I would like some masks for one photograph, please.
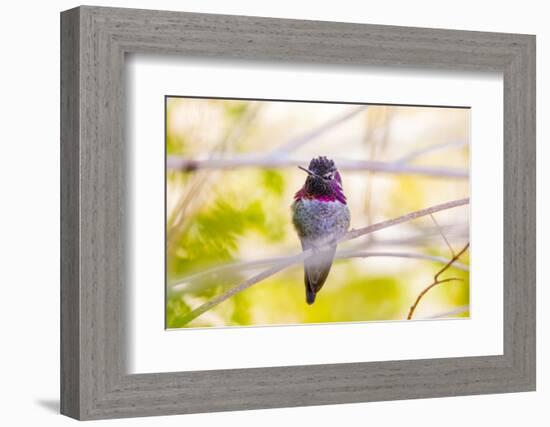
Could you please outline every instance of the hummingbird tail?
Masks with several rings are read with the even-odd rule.
[[[311,257],[304,261],[304,279],[306,291],[306,302],[311,306],[315,301],[316,295],[321,289],[326,280],[331,268],[336,249],[336,245],[327,250],[324,250],[316,253]]]
[[[306,293],[306,301],[308,305],[312,305],[315,301],[316,293],[308,286],[307,281],[307,277],[306,279],[306,287],[305,285]]]

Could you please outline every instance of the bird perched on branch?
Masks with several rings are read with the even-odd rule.
[[[337,239],[348,231],[350,220],[350,213],[343,190],[341,176],[333,161],[325,157],[319,157],[311,160],[308,168],[298,167],[308,174],[303,187],[295,194],[292,206],[292,220],[301,242],[304,251],[311,249],[315,252],[304,261],[304,276],[306,295],[306,302],[310,305],[314,303],[316,297],[326,280],[332,265],[336,249]]]

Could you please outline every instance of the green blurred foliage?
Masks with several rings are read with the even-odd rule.
[[[212,170],[196,172],[167,171],[167,282],[166,323],[168,328],[396,320],[405,318],[409,308],[419,291],[430,284],[443,264],[422,260],[387,260],[383,262],[378,258],[337,260],[314,305],[308,306],[305,302],[302,266],[293,266],[237,294],[187,324],[185,316],[192,310],[265,268],[265,264],[254,270],[232,270],[209,275],[202,272],[226,264],[298,253],[301,247],[290,222],[290,204],[304,177],[302,172],[292,169],[241,168],[233,170]],[[211,100],[170,99],[167,104],[167,126],[166,145],[167,155],[212,156],[274,148],[283,143],[277,137],[282,133],[295,137],[299,129],[285,129],[286,123],[277,118],[271,128],[264,113],[255,102]],[[355,172],[344,175],[344,187],[351,203],[353,228],[364,226],[371,220],[382,220],[468,194],[467,182],[400,175],[378,176]],[[451,267],[443,277],[459,277],[462,281],[442,284],[430,291],[417,309],[420,316],[467,305],[469,301],[469,274]],[[368,115],[357,121],[358,133],[369,141],[380,133],[372,126],[389,126],[388,120],[398,115],[395,111],[376,114],[373,108],[368,113],[377,120],[368,122]],[[449,250],[441,238],[422,245],[397,249],[450,258]],[[468,153],[462,156],[435,158],[440,162],[468,164]],[[384,140],[379,149],[365,148],[367,153],[391,151],[391,145]],[[433,225],[429,217],[410,225],[411,229]],[[184,290],[172,291],[172,285],[184,283]],[[342,157],[341,149],[336,143],[333,154]],[[413,113],[407,110],[401,114],[405,121]],[[192,282],[186,284],[186,278],[198,274]],[[460,261],[468,265],[468,252]],[[462,127],[453,122],[452,126],[462,131]],[[366,192],[365,179],[371,184]],[[361,126],[367,126],[369,132],[364,132]],[[456,316],[469,316],[468,312]]]
[[[168,263],[168,278],[179,277],[186,273],[192,272],[225,262],[233,260],[239,249],[239,239],[248,233],[255,233],[269,240],[276,240],[282,237],[281,230],[269,220],[270,215],[266,213],[265,208],[260,199],[244,197],[244,200],[235,201],[240,196],[226,197],[222,195],[207,208],[198,212],[183,233],[179,235],[175,245],[176,249],[169,252]]]

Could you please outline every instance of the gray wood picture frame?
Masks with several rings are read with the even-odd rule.
[[[61,13],[61,413],[81,420],[314,405],[535,390],[535,36],[527,35],[477,32],[158,11],[108,8],[81,6]],[[455,70],[490,70],[504,73],[504,354],[496,356],[455,358],[145,374],[128,375],[125,368],[126,353],[125,292],[127,272],[126,177],[124,54],[137,52],[202,57],[342,65],[352,67],[375,65]]]

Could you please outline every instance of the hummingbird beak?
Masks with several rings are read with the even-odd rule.
[[[308,175],[313,176],[317,176],[316,174],[308,169],[301,166],[298,166],[298,168],[306,172]]]

